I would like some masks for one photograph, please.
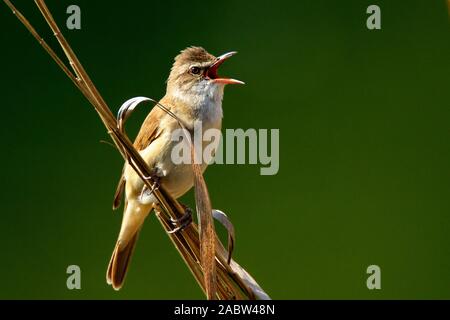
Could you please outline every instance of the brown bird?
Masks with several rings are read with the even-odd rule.
[[[225,84],[244,84],[238,80],[218,76],[218,69],[223,62],[237,52],[232,52],[216,57],[210,54],[204,49],[200,47],[189,47],[176,56],[167,83],[166,95],[158,102],[171,111],[183,123],[187,130],[192,132],[196,124],[201,124],[203,132],[208,129],[213,128],[220,130],[222,121],[222,101]],[[143,123],[134,143],[135,147],[154,173],[153,178],[169,193],[176,199],[192,188],[194,182],[191,164],[174,164],[171,158],[171,151],[178,142],[172,139],[173,132],[181,128],[178,121],[156,106],[148,115]],[[107,281],[116,291],[122,287],[139,232],[145,219],[153,208],[153,204],[157,202],[151,191],[146,188],[144,183],[131,166],[126,162],[121,176],[114,199],[114,209],[119,206],[123,191],[125,191],[125,203],[122,223],[118,239],[107,270]],[[202,163],[201,167],[203,171],[207,168],[207,163]]]

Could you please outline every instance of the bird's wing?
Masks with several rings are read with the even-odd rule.
[[[156,138],[158,138],[162,131],[160,127],[160,122],[164,115],[166,115],[165,111],[158,107],[154,107],[148,115],[144,121],[137,136],[135,140],[134,145],[137,151],[143,150],[149,146]]]
[[[158,138],[162,131],[159,126],[161,118],[165,115],[165,111],[158,107],[154,107],[145,119],[135,140],[134,145],[137,151],[143,150],[147,147],[157,138]],[[125,185],[124,168],[125,170],[126,162],[125,164],[114,196],[113,205],[113,210],[117,209],[120,205]]]

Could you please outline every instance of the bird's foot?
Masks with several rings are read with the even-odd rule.
[[[184,215],[178,219],[171,219],[171,223],[176,228],[167,232],[170,234],[179,232],[183,230],[193,221],[192,218],[192,210],[184,205],[185,212],[184,210]]]

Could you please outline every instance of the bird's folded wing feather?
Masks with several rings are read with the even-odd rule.
[[[159,125],[161,118],[165,115],[165,111],[158,107],[154,107],[145,119],[135,140],[134,145],[137,151],[142,151],[147,147],[157,138],[158,138],[162,131]],[[123,170],[114,196],[113,205],[113,209],[117,209],[120,205],[125,185],[124,170]],[[126,165],[125,163],[124,169]]]

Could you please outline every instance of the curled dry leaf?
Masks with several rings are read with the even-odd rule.
[[[235,230],[233,225],[226,214],[220,210],[214,209],[212,211],[213,218],[220,222],[225,228],[227,230],[228,234],[228,250],[227,263],[230,264],[235,243]]]
[[[143,102],[149,101],[153,101],[149,98],[145,97],[134,97],[124,102],[119,109],[117,116],[118,125],[118,129],[122,132],[124,132],[124,126],[126,121],[137,106]]]

